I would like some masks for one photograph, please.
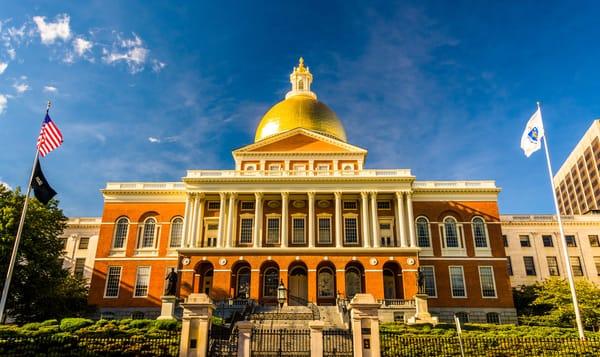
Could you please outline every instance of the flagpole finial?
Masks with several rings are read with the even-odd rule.
[[[51,105],[51,101],[48,100],[47,103],[47,113],[51,107],[52,103]]]
[[[539,110],[540,106],[540,102],[538,101],[536,103]]]

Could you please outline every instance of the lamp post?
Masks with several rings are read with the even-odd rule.
[[[286,300],[286,289],[283,283],[283,280],[280,280],[280,283],[277,289],[277,298],[279,305],[279,306],[281,309]]]

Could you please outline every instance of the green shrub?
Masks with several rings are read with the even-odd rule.
[[[113,322],[119,325],[128,325],[134,320],[130,318],[126,318],[128,319],[114,320],[113,321]]]
[[[149,327],[154,324],[155,320],[145,319],[142,319],[138,320],[132,320],[129,324],[129,328],[131,328],[144,329]]]
[[[170,331],[174,331],[178,330],[179,325],[177,320],[175,319],[169,319],[167,320],[156,320],[154,323],[154,327],[159,330]]]
[[[48,320],[41,322],[41,326],[51,326],[58,325],[58,320],[56,319],[52,319]]]
[[[60,325],[60,330],[70,332],[74,332],[80,329],[94,324],[94,321],[90,320],[91,319],[79,318],[65,318],[61,320]]]
[[[43,327],[42,323],[38,322],[30,322],[32,323],[28,323],[22,326],[21,329],[28,331],[37,331],[42,325]]]

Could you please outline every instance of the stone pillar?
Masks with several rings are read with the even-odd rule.
[[[192,213],[191,215],[192,219],[190,223],[191,224],[190,229],[190,233],[185,245],[187,247],[188,247],[192,246],[194,241],[195,241],[197,234],[198,220],[199,196],[198,194],[194,194],[194,198],[192,208]]]
[[[351,319],[353,336],[354,352],[354,357],[370,357],[380,356],[379,323],[378,311],[380,304],[376,302],[373,296],[369,294],[356,294],[349,305],[351,312]]]
[[[182,326],[179,357],[203,357],[207,356],[209,337],[208,333],[210,329],[212,316],[215,306],[206,294],[191,294],[182,305],[184,309],[182,322]]]
[[[236,217],[235,216],[236,211],[237,197],[236,193],[229,193],[229,204],[228,211],[229,209],[227,220],[227,230],[226,247],[228,248],[234,246],[233,241],[234,243],[234,226]]]
[[[191,194],[187,194],[186,196],[186,200],[184,214],[183,235],[184,245],[187,245],[190,240],[189,235],[190,237],[189,230],[188,226],[189,227],[192,219],[190,211],[191,202],[192,198]]]
[[[406,236],[406,226],[405,217],[404,200],[404,196],[403,192],[396,192],[396,199],[397,203],[396,212],[396,218],[398,222],[397,227],[397,244],[402,247],[408,247]]]
[[[197,216],[195,224],[197,231],[192,238],[191,242],[191,246],[196,247],[201,246],[202,244],[204,229],[204,221],[205,199],[205,195],[201,193],[198,199],[199,203],[197,212]]]
[[[415,299],[416,313],[414,317],[408,319],[408,324],[431,324],[435,325],[439,322],[437,317],[432,317],[428,310],[428,301],[427,303],[428,295],[426,294],[419,294],[421,293],[415,295]]]
[[[374,247],[380,247],[381,243],[379,235],[379,227],[377,207],[377,192],[371,192],[371,224],[373,244]]]
[[[363,247],[367,248],[370,246],[369,229],[369,225],[368,202],[368,192],[361,192],[361,216],[363,243]]]
[[[238,351],[237,356],[242,357],[251,357],[251,338],[253,323],[249,321],[238,321],[237,326],[239,335],[238,336]]]
[[[315,192],[308,192],[308,243],[311,248],[315,246],[315,206],[314,208],[315,202]]]
[[[253,242],[254,248],[259,248],[262,244],[262,234],[263,214],[262,215],[263,208],[263,204],[262,202],[263,194],[258,192],[255,195],[255,212]]]
[[[282,192],[282,203],[281,231],[282,229],[281,236],[281,247],[285,249],[288,245],[288,225],[289,217],[288,219],[289,203],[289,192]]]
[[[410,245],[411,247],[415,247],[417,246],[416,241],[415,230],[414,217],[412,201],[412,197],[411,193],[407,193],[407,202],[408,220],[408,224],[410,241]]]
[[[168,295],[169,296],[162,296],[161,299],[162,303],[161,308],[161,314],[157,319],[159,320],[174,319],[176,318],[174,314],[175,309],[177,301],[177,297]]]
[[[343,247],[342,238],[342,192],[335,192],[335,231],[336,243],[336,247]]]
[[[225,244],[224,240],[225,220],[225,211],[226,197],[226,193],[222,192],[219,193],[220,199],[220,204],[219,215],[218,228],[217,247],[223,247]]]
[[[317,320],[309,322],[310,334],[311,357],[323,357],[323,330],[325,326],[324,321]]]

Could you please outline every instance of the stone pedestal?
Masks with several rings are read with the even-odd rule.
[[[438,318],[431,315],[428,310],[428,302],[427,304],[428,294],[416,294],[415,297],[416,312],[415,316],[409,319],[408,322],[410,324],[431,324],[436,325],[438,322]]]
[[[177,302],[177,297],[168,295],[169,296],[162,296],[161,299],[162,303],[161,308],[161,315],[157,318],[158,320],[175,319],[175,309]]]
[[[371,294],[356,294],[349,304],[351,315],[351,320],[353,336],[354,353],[354,357],[379,357],[381,354],[380,348],[379,323],[378,311],[380,306]]]
[[[243,357],[251,357],[251,335],[253,326],[252,322],[248,321],[239,321],[236,326],[237,326],[239,335],[238,336],[238,356]]]
[[[184,309],[183,314],[179,357],[206,357],[208,351],[209,333],[212,315],[215,307],[208,295],[195,293],[190,295],[182,305]]]
[[[323,330],[325,326],[325,322],[318,320],[309,322],[310,333],[311,353],[311,357],[323,357]]]

